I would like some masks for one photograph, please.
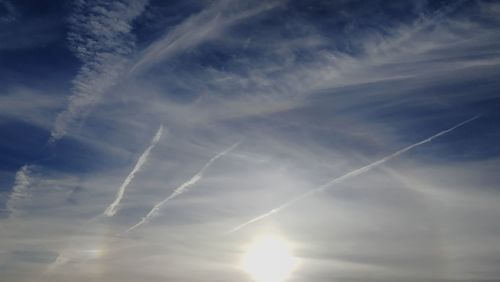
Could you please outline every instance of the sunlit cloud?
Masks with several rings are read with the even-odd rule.
[[[93,105],[100,100],[102,95],[115,85],[127,64],[128,58],[135,48],[134,36],[131,32],[133,20],[141,14],[148,0],[138,1],[117,1],[108,3],[101,1],[76,1],[73,13],[69,20],[70,24],[70,32],[67,37],[71,48],[75,54],[84,64],[73,81],[72,95],[69,100],[67,108],[57,116],[51,134],[51,139],[56,140],[64,136],[73,123],[85,117],[89,107]]]
[[[235,232],[253,223],[279,212],[284,209],[303,199],[321,191],[329,188],[334,185],[342,182],[350,178],[355,177],[368,171],[414,148],[432,141],[437,138],[454,130],[480,117],[480,114],[457,124],[457,125],[442,131],[428,138],[408,146],[393,153],[381,159],[355,170],[329,181],[326,183],[316,188],[298,196],[274,209],[273,209],[268,212],[254,218],[230,230],[229,233]]]
[[[304,281],[465,282],[492,281],[500,277],[498,237],[500,148],[498,104],[500,100],[499,5],[490,1],[256,1],[134,1],[130,0],[54,1],[0,1],[0,143],[0,277],[9,281],[72,282],[95,281],[216,281],[295,282]]]

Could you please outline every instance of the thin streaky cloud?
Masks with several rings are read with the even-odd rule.
[[[202,179],[205,172],[216,160],[222,157],[231,151],[238,146],[241,142],[237,142],[232,145],[224,150],[213,157],[193,176],[190,179],[179,186],[166,198],[160,202],[155,205],[139,222],[129,228],[126,232],[129,232],[137,228],[146,222],[159,211],[161,207],[171,200],[175,198],[185,192],[189,187],[194,185]]]
[[[237,10],[228,13],[231,9],[232,5],[236,4],[240,1],[227,1],[224,0],[216,2],[197,14],[189,17],[144,50],[135,63],[130,69],[129,74],[146,71],[150,66],[155,65],[176,55],[181,52],[201,44],[206,41],[216,38],[222,34],[224,30],[238,22],[274,8],[279,5],[281,1],[268,1],[245,9]]]
[[[83,64],[73,82],[73,87],[67,108],[58,115],[51,131],[51,142],[55,141],[63,137],[75,122],[85,117],[91,106],[100,100],[101,96],[117,83],[128,63],[128,58],[135,49],[135,38],[132,32],[132,21],[143,13],[148,0],[127,0],[110,2],[104,1],[76,1],[74,11],[69,19],[70,25],[68,37],[69,45],[75,56],[79,58]]]
[[[163,133],[163,129],[165,128],[161,125],[155,135],[147,149],[144,151],[137,161],[133,169],[127,176],[119,188],[117,192],[115,200],[108,206],[104,212],[104,215],[111,217],[115,215],[118,209],[120,203],[123,198],[125,191],[127,187],[132,181],[134,179],[135,175],[142,167],[147,161],[151,151],[156,145],[159,141]]]
[[[102,95],[115,85],[133,74],[137,74],[139,70],[144,71],[150,67],[175,55],[182,51],[196,46],[210,39],[220,36],[224,29],[241,20],[248,18],[276,7],[281,2],[275,1],[236,11],[227,16],[222,15],[238,1],[219,1],[195,15],[188,18],[163,37],[155,41],[139,55],[137,60],[132,65],[129,58],[135,50],[135,37],[132,31],[132,22],[143,13],[149,1],[124,0],[115,2],[111,5],[95,2],[78,1],[76,7],[74,15],[70,18],[71,31],[68,37],[70,44],[76,56],[84,63],[73,83],[73,90],[67,108],[58,115],[51,131],[51,141],[58,140],[66,134],[74,122],[84,118],[92,105],[99,101]]]
[[[291,206],[297,202],[314,194],[322,191],[346,180],[364,173],[414,148],[427,143],[460,127],[481,117],[482,115],[480,114],[461,122],[454,126],[438,133],[430,137],[399,150],[381,159],[362,167],[341,176],[333,179],[327,182],[322,185],[300,195],[269,211],[265,213],[247,221],[246,222],[235,227],[227,232],[228,234],[236,232],[249,225],[268,217],[285,209]]]
[[[28,189],[32,181],[30,175],[31,171],[31,167],[28,165],[24,165],[16,174],[14,184],[8,200],[7,199],[6,207],[9,212],[9,216],[14,217],[20,214],[22,210],[19,210],[17,206],[18,202],[28,197],[29,195]]]

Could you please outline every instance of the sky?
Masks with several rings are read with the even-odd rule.
[[[300,282],[304,281],[369,282],[471,282],[500,281],[500,173],[500,2],[483,0],[444,1],[276,0],[70,0],[0,0],[0,281],[18,282],[113,281],[185,281]],[[250,252],[258,261],[270,256],[275,248],[282,263],[259,266],[269,272],[294,261],[283,277],[263,278],[263,269],[249,270],[240,263]],[[262,248],[251,242],[276,242],[281,243]]]

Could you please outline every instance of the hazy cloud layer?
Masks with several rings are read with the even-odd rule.
[[[0,1],[0,33],[0,206],[0,277],[9,281],[253,281],[239,266],[245,245],[261,235],[276,234],[288,240],[299,263],[288,281],[366,281],[449,282],[498,281],[500,254],[499,158],[500,52],[500,6],[494,1],[254,1],[77,1],[68,4]]]

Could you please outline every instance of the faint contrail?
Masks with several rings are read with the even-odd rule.
[[[145,163],[151,151],[159,141],[162,135],[163,131],[163,125],[161,125],[158,130],[151,142],[150,146],[145,150],[139,158],[131,172],[130,172],[121,185],[118,190],[114,202],[110,204],[104,212],[105,215],[109,217],[115,215],[118,209],[118,206],[124,195],[126,187],[128,186],[135,176],[135,175],[141,168]]]
[[[187,181],[182,184],[175,189],[169,196],[160,202],[155,205],[138,223],[129,228],[126,232],[132,231],[134,229],[147,222],[147,220],[151,217],[165,204],[172,199],[178,196],[184,192],[189,187],[197,183],[203,176],[205,172],[215,161],[223,156],[238,146],[240,142],[236,142],[231,146],[227,148],[213,157],[202,167],[200,171]]]
[[[402,154],[416,147],[432,141],[437,138],[454,130],[459,127],[464,125],[480,117],[482,115],[477,115],[460,123],[448,129],[442,131],[428,138],[399,150],[392,154],[372,163],[331,180],[320,186],[302,194],[267,212],[233,228],[227,233],[233,233],[253,223],[261,220],[288,207],[305,198],[313,194],[321,191],[333,185],[366,172],[377,166]]]
[[[30,193],[29,192],[29,187],[32,183],[32,178],[31,173],[32,165],[24,165],[16,172],[15,179],[13,187],[9,197],[5,205],[7,210],[10,212],[9,217],[14,217],[22,213],[18,206],[19,202],[29,197]]]

